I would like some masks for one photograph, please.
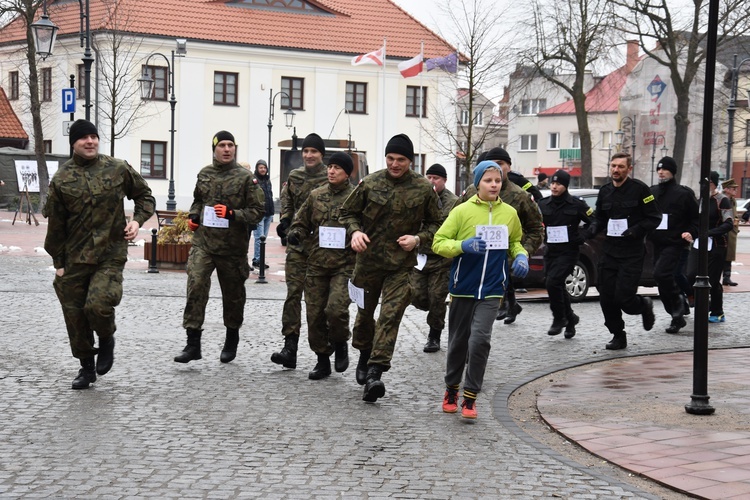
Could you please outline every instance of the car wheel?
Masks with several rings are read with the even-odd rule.
[[[572,302],[578,302],[583,300],[587,295],[589,288],[589,272],[585,265],[580,262],[577,262],[571,274],[566,278],[565,285],[566,291],[569,295]]]

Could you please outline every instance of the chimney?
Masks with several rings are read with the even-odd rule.
[[[639,44],[638,40],[628,40],[627,43],[626,69],[629,74],[639,61]]]

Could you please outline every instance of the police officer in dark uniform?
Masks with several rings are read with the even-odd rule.
[[[679,264],[682,252],[690,246],[688,242],[697,237],[698,231],[698,203],[694,192],[688,187],[678,184],[674,177],[677,170],[677,164],[673,158],[666,156],[659,161],[657,168],[659,183],[651,187],[651,191],[662,212],[662,222],[649,236],[654,248],[654,261],[653,276],[657,283],[660,298],[665,310],[672,318],[670,326],[666,329],[666,333],[678,333],[686,324],[684,317],[684,297],[675,279],[675,272]]]
[[[645,331],[651,330],[655,320],[651,298],[637,296],[637,289],[642,272],[645,250],[644,237],[661,223],[662,214],[647,184],[629,177],[632,171],[632,157],[626,153],[616,153],[609,164],[611,181],[601,188],[597,197],[595,219],[586,234],[586,238],[592,238],[602,231],[606,232],[603,255],[599,263],[598,289],[600,294],[600,304],[605,320],[605,325],[614,337],[605,347],[609,350],[618,350],[628,347],[622,314],[641,315]]]
[[[569,296],[565,289],[565,279],[573,270],[579,256],[579,248],[584,240],[579,231],[579,223],[590,224],[593,211],[584,201],[571,195],[568,191],[571,176],[563,170],[559,170],[551,177],[550,186],[552,195],[538,202],[545,228],[545,240],[546,246],[544,259],[546,276],[546,283],[553,319],[548,335],[559,335],[565,327],[565,338],[572,338],[575,334],[575,326],[579,320],[572,310]]]

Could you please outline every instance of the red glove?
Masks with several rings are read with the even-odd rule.
[[[214,207],[217,217],[232,220],[236,217],[235,216],[234,211],[225,205],[221,204],[214,205]]]
[[[196,215],[191,215],[188,220],[188,226],[191,231],[195,231],[199,226],[199,217]]]

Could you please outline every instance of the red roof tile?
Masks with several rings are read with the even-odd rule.
[[[156,2],[146,2],[135,0],[120,0],[117,7],[123,14],[120,19],[127,17],[127,26],[118,28],[138,35],[181,38],[222,43],[304,50],[353,55],[374,51],[382,46],[383,38],[387,39],[387,57],[410,58],[418,54],[423,41],[425,58],[443,56],[456,51],[453,47],[390,0],[307,0],[311,4],[325,10],[331,14],[310,14],[270,8],[260,8],[234,1],[220,0],[160,0]],[[60,27],[58,38],[79,35],[80,15],[78,2],[53,2],[48,8],[50,19]],[[91,31],[106,29],[108,22],[107,6],[100,0],[90,0]],[[16,20],[0,31],[0,44],[25,41],[24,28],[20,20]]]
[[[28,140],[29,137],[13,109],[3,88],[0,86],[0,138]]]
[[[619,105],[619,98],[620,92],[625,83],[630,70],[626,64],[605,77],[586,94],[586,111],[591,114],[598,113],[617,113]],[[539,114],[545,116],[575,114],[575,106],[573,100],[570,100],[548,109]]]

